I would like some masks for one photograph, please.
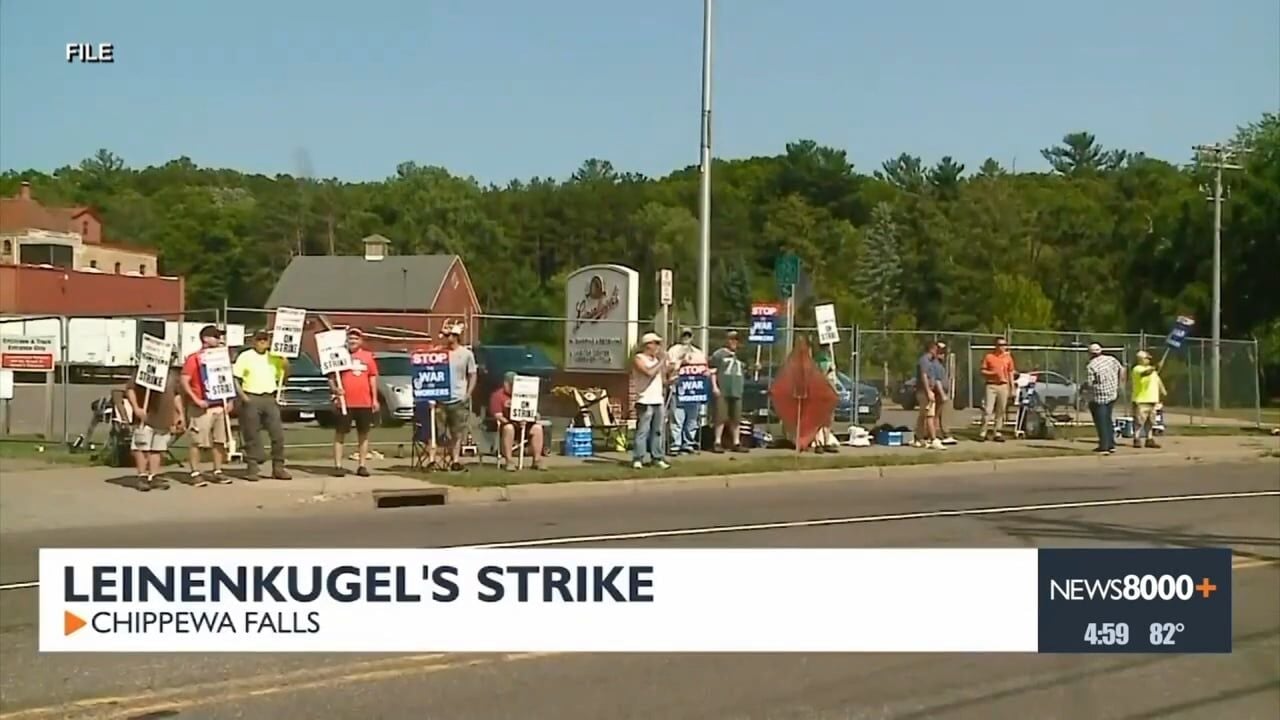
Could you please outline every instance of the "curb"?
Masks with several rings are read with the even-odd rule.
[[[1253,453],[1235,451],[1199,454],[1161,452],[1127,456],[1067,456],[964,461],[950,463],[871,466],[802,470],[799,481],[817,483],[883,479],[890,480],[924,476],[952,476],[1019,472],[1052,461],[1056,469],[1071,468],[1090,469],[1181,466],[1209,462],[1264,462],[1268,460]],[[774,487],[797,483],[797,471],[769,471],[769,472],[722,475],[644,478],[614,480],[519,484],[510,486],[474,487],[437,486],[446,488],[446,505],[577,498],[614,497],[658,491],[670,491]]]

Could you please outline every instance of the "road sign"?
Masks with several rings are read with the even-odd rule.
[[[49,372],[54,370],[55,357],[58,342],[56,337],[10,336],[0,338],[0,368],[11,370]]]
[[[659,285],[660,305],[669,306],[673,304],[673,271],[669,269],[661,269],[659,272]]]
[[[790,296],[790,288],[798,284],[800,267],[799,258],[794,253],[788,252],[779,256],[775,263],[775,279],[779,289],[786,296]]]

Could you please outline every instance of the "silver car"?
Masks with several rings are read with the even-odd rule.
[[[413,419],[414,403],[412,388],[412,367],[409,354],[401,352],[375,352],[374,356],[378,371],[378,384],[379,402],[381,409],[380,423],[384,425],[396,425]]]

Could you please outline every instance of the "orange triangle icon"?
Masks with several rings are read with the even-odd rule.
[[[68,611],[64,611],[64,636],[71,635],[84,627],[87,623],[84,619]]]

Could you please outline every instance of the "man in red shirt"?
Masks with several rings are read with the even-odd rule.
[[[519,426],[523,424],[526,428],[526,437],[529,443],[532,456],[532,466],[534,470],[543,471],[542,458],[544,437],[542,425],[536,423],[519,423],[511,421],[510,414],[512,399],[512,387],[516,373],[508,372],[504,377],[503,386],[494,391],[489,402],[489,414],[496,424],[500,439],[501,449],[505,467],[509,472],[518,469],[512,460],[514,443]]]
[[[339,476],[346,475],[343,463],[345,439],[354,422],[357,431],[358,451],[357,476],[366,477],[370,475],[367,465],[369,449],[369,435],[374,418],[379,411],[377,384],[378,371],[374,355],[363,347],[363,332],[358,328],[352,327],[347,330],[347,347],[351,357],[351,367],[339,373],[337,381],[330,375],[330,384],[334,397],[336,419],[334,445],[334,459],[336,471]],[[341,412],[344,403],[346,408],[346,413]]]
[[[227,414],[230,410],[231,401],[210,401],[206,398],[205,387],[206,374],[201,359],[201,353],[205,350],[222,346],[223,333],[215,325],[207,325],[200,330],[201,349],[187,356],[181,369],[181,390],[190,409],[189,414],[189,427],[193,437],[189,452],[192,480],[199,484],[203,479],[199,468],[204,450],[211,451],[213,472],[208,479],[217,484],[226,484],[232,481],[222,473],[229,437]]]

